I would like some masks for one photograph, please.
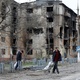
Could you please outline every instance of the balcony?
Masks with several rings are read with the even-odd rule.
[[[69,28],[68,23],[66,22],[64,23],[65,27]]]
[[[66,12],[65,11],[64,16],[71,18],[71,17],[70,13]]]

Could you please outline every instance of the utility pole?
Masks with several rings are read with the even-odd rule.
[[[80,44],[80,32],[79,21],[79,0],[77,0],[77,25],[78,37],[78,42],[77,46],[79,46]]]
[[[76,49],[78,53],[77,55],[78,61],[79,63],[80,61],[80,32],[79,19],[79,0],[77,0],[77,30],[78,34],[78,38],[77,42],[78,40],[77,45],[77,49]]]

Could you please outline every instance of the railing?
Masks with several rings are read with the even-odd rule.
[[[27,62],[32,62],[33,64],[29,66],[29,69],[32,70],[43,70],[46,65],[47,67],[47,64],[52,60],[50,59],[45,59],[47,58],[42,59],[38,59],[34,58],[36,59],[30,60]],[[0,73],[5,73],[5,71],[6,71],[10,72],[8,71],[13,72],[15,71],[14,66],[15,62],[13,61],[12,61],[8,63],[1,62],[0,65]],[[61,60],[60,64],[71,63],[69,64],[73,63],[76,63],[77,62],[77,58],[62,58],[62,62]],[[20,69],[17,70],[22,70],[24,67],[24,65],[20,65],[23,67]],[[9,66],[6,65],[7,63],[8,65]],[[26,63],[26,65],[27,65],[27,64]]]

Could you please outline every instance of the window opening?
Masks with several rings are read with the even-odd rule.
[[[27,11],[29,13],[33,13],[33,9],[32,8],[28,8]]]
[[[47,7],[47,12],[52,12],[53,11],[53,7]]]
[[[51,17],[47,17],[47,21],[49,22],[53,22],[53,18]]]

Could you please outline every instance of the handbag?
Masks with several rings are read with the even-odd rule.
[[[60,53],[59,61],[62,61],[62,57]]]

